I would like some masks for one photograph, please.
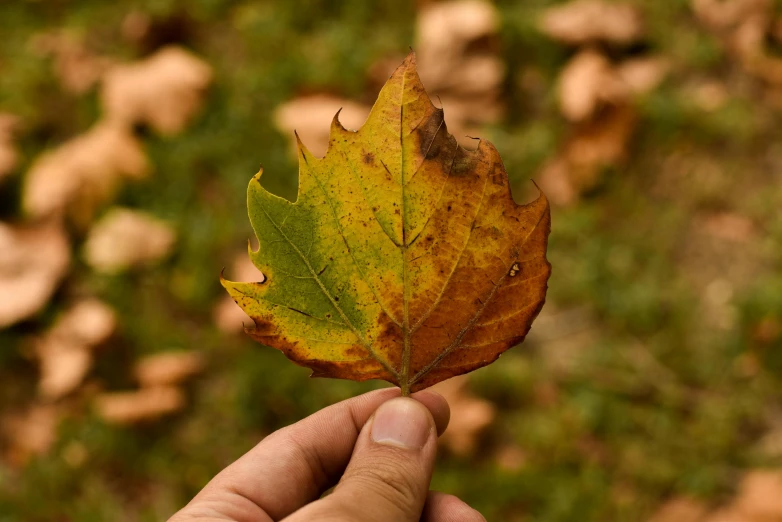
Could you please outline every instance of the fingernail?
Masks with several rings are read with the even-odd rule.
[[[421,449],[425,444],[432,428],[432,421],[424,406],[413,399],[407,398],[396,398],[386,402],[379,407],[375,414],[371,430],[372,439],[377,443],[396,446],[411,449]]]

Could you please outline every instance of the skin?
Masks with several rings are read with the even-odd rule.
[[[375,391],[335,404],[272,434],[220,473],[185,507],[171,518],[168,522],[266,522],[283,520],[287,522],[321,521],[446,522],[480,522],[486,519],[456,497],[429,490],[437,446],[437,437],[446,429],[450,414],[448,405],[444,398],[435,392],[425,391],[413,394],[411,398],[400,397],[400,390],[395,388]],[[333,492],[321,498],[324,492],[336,484]]]

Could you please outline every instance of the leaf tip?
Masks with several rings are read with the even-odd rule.
[[[297,145],[300,155],[301,161],[308,165],[309,160],[315,158],[303,142],[300,137],[297,131],[294,129],[294,134],[296,139]]]
[[[534,179],[530,179],[530,180],[538,191],[539,191],[539,198],[542,198],[542,202],[548,205],[548,200],[544,192],[543,191]]]
[[[336,130],[341,132],[346,131],[345,127],[341,123],[339,119],[340,112],[344,109],[341,107],[335,114],[332,120],[331,125],[331,131],[333,132]]]

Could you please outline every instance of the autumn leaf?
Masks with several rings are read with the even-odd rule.
[[[445,127],[442,110],[433,106],[418,76],[412,52],[387,81],[364,126],[357,133],[344,129],[336,115],[332,121],[329,145],[325,158],[316,158],[299,142],[299,195],[295,204],[268,192],[260,184],[261,172],[252,179],[248,191],[248,210],[260,247],[249,255],[266,279],[251,284],[221,280],[232,297],[256,323],[248,333],[258,341],[282,351],[294,362],[313,369],[313,375],[357,380],[382,379],[400,386],[404,395],[489,364],[510,347],[522,341],[544,302],[550,267],[545,255],[550,225],[549,204],[544,194],[528,205],[517,205],[511,197],[508,177],[495,147],[482,139],[474,152],[460,148]]]

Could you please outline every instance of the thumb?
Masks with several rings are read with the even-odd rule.
[[[419,522],[428,493],[437,447],[437,433],[434,420],[427,407],[414,399],[400,397],[388,401],[381,405],[375,413],[363,427],[344,475],[332,494],[293,515],[290,520],[306,520]]]

